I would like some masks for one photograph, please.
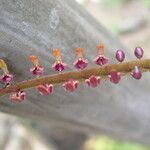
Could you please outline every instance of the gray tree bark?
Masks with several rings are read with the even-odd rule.
[[[133,58],[128,50],[120,43],[118,39],[113,36],[92,17],[82,6],[71,0],[18,0],[0,0],[0,58],[6,60],[12,73],[15,74],[15,78],[16,82],[32,78],[29,72],[29,69],[31,65],[27,60],[29,55],[33,54],[38,55],[42,63],[44,64],[47,74],[54,74],[50,67],[54,60],[50,53],[53,48],[61,48],[63,57],[69,65],[69,70],[73,70],[72,62],[75,58],[74,48],[81,47],[85,48],[85,56],[90,62],[90,66],[92,66],[92,60],[96,54],[95,47],[100,41],[106,45],[106,54],[112,59],[116,49],[120,48],[124,49],[128,58]],[[119,139],[128,141],[132,141],[150,145],[150,130],[149,126],[150,120],[150,105],[149,96],[150,80],[146,73],[141,81],[137,82],[129,78],[124,78],[119,85],[113,85],[106,81],[104,81],[100,87],[95,89],[89,89],[83,84],[80,85],[80,89],[74,93],[69,93],[64,91],[61,86],[55,87],[55,93],[47,97],[42,97],[33,89],[27,91],[28,96],[26,101],[20,104],[11,103],[8,99],[8,95],[0,97],[0,111],[26,118],[39,121],[44,123],[48,123],[51,128],[62,128],[88,134],[102,134]],[[114,58],[110,61],[114,63]]]

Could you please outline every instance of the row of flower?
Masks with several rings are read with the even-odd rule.
[[[53,49],[52,53],[56,60],[53,64],[52,66],[53,70],[60,72],[64,71],[67,67],[67,65],[63,60],[61,56],[61,51],[58,49]],[[39,60],[36,55],[30,55],[29,60],[33,63],[33,67],[30,68],[30,72],[37,78],[43,75],[44,73],[44,68],[41,64]],[[0,59],[0,67],[3,71],[3,75],[0,76],[0,82],[6,85],[5,86],[5,87],[10,86],[11,82],[14,78],[14,76],[9,72],[6,64],[4,60]],[[76,51],[77,58],[73,64],[74,66],[77,70],[81,70],[85,69],[88,65],[88,60],[84,58],[83,53],[83,48],[77,48]],[[104,54],[104,45],[100,43],[97,47],[97,55],[94,61],[95,64],[101,66],[108,64],[109,60]],[[54,90],[54,86],[51,84],[45,83],[47,84],[43,84],[36,87],[38,91],[39,91],[41,95],[47,95],[52,94]],[[71,78],[64,83],[63,84],[63,88],[67,91],[73,92],[74,91],[78,88],[79,83],[80,82]],[[96,87],[100,84],[101,78],[100,76],[91,75],[88,79],[84,80],[86,84],[91,87]],[[20,102],[24,100],[26,97],[26,92],[19,89],[15,92],[16,93],[11,94],[10,98],[11,100]],[[116,71],[117,70],[111,70],[110,76],[109,74],[108,77],[112,83],[117,84],[121,79],[121,73]],[[142,76],[142,72],[141,72],[139,67],[137,66],[136,65],[131,73],[132,77],[136,79],[140,79]],[[115,56],[119,63],[123,62],[125,58],[125,53],[121,50],[117,50],[115,54]],[[144,52],[142,48],[140,47],[136,47],[134,53],[137,58],[140,59],[142,58]]]

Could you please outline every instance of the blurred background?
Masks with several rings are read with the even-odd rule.
[[[105,27],[113,34],[119,37],[122,42],[130,49],[133,50],[135,46],[140,46],[147,50],[145,55],[150,55],[150,51],[147,49],[150,49],[150,0],[75,0],[78,2],[84,7]],[[26,120],[22,118],[16,118],[16,117],[0,113],[0,150],[57,150],[57,147],[54,141],[49,138],[47,141],[47,137],[43,135],[39,132],[37,123]],[[87,150],[146,150],[150,149],[150,148],[134,143],[125,143],[100,135],[96,137],[94,136],[88,136],[86,141],[80,146],[80,149]],[[72,150],[72,148],[69,149]]]
[[[138,45],[148,50],[150,47],[150,41],[149,43],[150,37],[150,0],[76,0],[80,3],[85,6],[87,10],[103,25],[110,31],[114,34],[119,37],[122,42],[130,49],[134,49]]]

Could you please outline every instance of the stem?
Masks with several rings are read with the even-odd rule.
[[[21,90],[30,88],[35,87],[42,84],[49,83],[54,84],[58,84],[62,83],[68,79],[71,78],[83,81],[88,78],[92,75],[100,76],[104,79],[105,78],[109,75],[112,70],[115,70],[122,73],[122,75],[126,75],[130,73],[133,69],[135,65],[139,66],[142,72],[146,72],[149,71],[150,67],[150,59],[147,59],[143,60],[139,60],[122,63],[112,64],[106,66],[93,68],[87,69],[80,71],[71,71],[59,74],[50,75],[44,76],[37,78],[29,80],[25,80],[25,81],[14,84],[2,89],[0,89],[0,96],[2,96],[8,93],[14,92],[18,90],[19,89]]]

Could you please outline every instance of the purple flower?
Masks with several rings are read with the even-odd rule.
[[[53,93],[54,89],[53,85],[51,84],[45,84],[37,86],[37,89],[41,95],[48,95]]]
[[[59,71],[59,72],[63,71],[67,68],[67,64],[65,63],[56,61],[52,66],[52,67],[55,71]]]
[[[77,80],[70,79],[64,83],[63,86],[66,91],[70,91],[71,92],[75,91],[78,87],[79,83]]]
[[[82,70],[87,67],[88,63],[88,60],[86,59],[80,58],[76,60],[73,64],[76,69],[81,70]]]
[[[32,68],[31,67],[30,72],[34,75],[39,75],[39,76],[44,74],[44,67],[40,66],[36,66]]]
[[[101,55],[97,56],[94,60],[95,64],[102,66],[108,63],[109,59],[103,55]]]
[[[86,82],[88,86],[93,87],[97,87],[100,83],[100,79],[102,79],[98,76],[92,75],[90,78],[85,80],[85,84]]]
[[[108,76],[111,82],[115,84],[119,83],[119,82],[121,79],[121,73],[114,70],[112,71],[111,72],[109,76]]]
[[[117,50],[116,54],[116,58],[119,62],[123,62],[125,58],[125,53],[121,50]]]
[[[10,96],[10,98],[11,100],[17,102],[23,102],[21,101],[25,100],[26,96],[26,93],[23,91],[18,91],[14,93]]]
[[[14,76],[12,74],[8,73],[9,74],[5,74],[1,76],[0,77],[0,82],[6,84],[11,84],[9,83],[13,80]]]
[[[141,79],[142,75],[142,73],[138,67],[139,66],[135,66],[134,69],[131,74],[133,78],[137,79],[137,80]]]

